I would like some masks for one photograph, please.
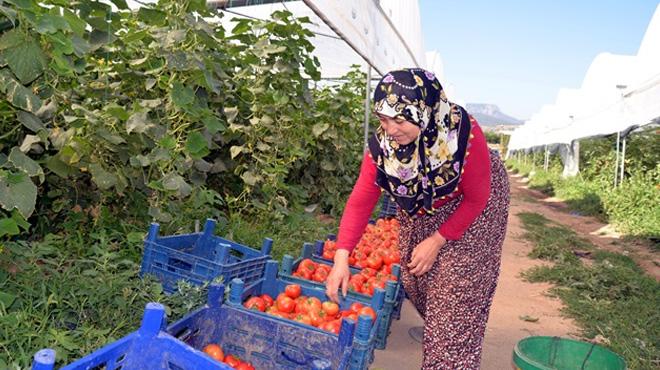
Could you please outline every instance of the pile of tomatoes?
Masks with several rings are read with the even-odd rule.
[[[222,362],[235,369],[244,370],[256,370],[249,362],[241,361],[237,356],[230,354],[225,354],[222,348],[217,344],[212,343],[207,345],[203,348],[203,352],[209,356],[217,361]]]
[[[391,274],[384,269],[378,270],[369,267],[365,267],[358,273],[352,274],[349,283],[349,290],[354,292],[372,296],[376,288],[385,289],[387,280],[397,281],[397,277]],[[296,270],[291,274],[293,276],[322,283],[324,283],[332,266],[322,263],[317,263],[310,259],[304,259],[299,264]]]
[[[378,219],[375,224],[368,224],[361,239],[353,250],[349,257],[349,265],[359,268],[363,268],[368,267],[387,274],[391,273],[391,265],[400,262],[400,254],[398,249],[400,225],[396,219]],[[322,258],[333,260],[337,247],[335,241],[329,240],[325,240]]]
[[[376,319],[376,313],[373,308],[364,305],[358,302],[353,303],[349,309],[341,311],[337,303],[330,301],[321,301],[319,298],[303,296],[301,286],[297,284],[290,284],[285,287],[285,291],[281,293],[274,299],[266,293],[259,296],[252,296],[244,301],[243,306],[249,309],[257,310],[275,316],[291,320],[315,327],[335,334],[339,334],[342,318],[349,318],[357,322],[359,315],[369,315],[372,319],[372,324]]]

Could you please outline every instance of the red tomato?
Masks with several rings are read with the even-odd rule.
[[[285,294],[291,298],[294,299],[298,298],[301,294],[302,290],[301,291],[301,286],[297,284],[290,284],[285,287]]]
[[[238,358],[230,354],[224,358],[224,362],[228,365],[234,368],[236,368],[241,362]]]
[[[311,319],[309,315],[303,314],[298,314],[293,317],[293,320],[307,325],[313,325],[312,319]]]
[[[224,354],[222,349],[219,345],[215,344],[208,344],[203,348],[203,352],[210,356],[212,358],[218,361],[223,361],[224,359]]]
[[[331,332],[337,335],[339,334],[341,327],[341,320],[339,319],[328,322],[330,325],[329,327]]]
[[[320,299],[315,297],[307,297],[305,303],[307,307],[308,311],[317,311],[322,309],[322,304]]]
[[[267,307],[269,307],[273,306],[274,302],[273,298],[267,294],[262,294],[260,297],[265,303]]]
[[[255,370],[255,369],[250,363],[246,362],[242,362],[235,368],[238,370]]]
[[[266,304],[264,300],[263,299],[259,297],[253,296],[254,297],[250,297],[244,304],[244,308],[245,307],[249,309],[256,310],[263,312],[264,312],[266,308]]]
[[[376,319],[376,314],[372,307],[366,306],[359,310],[358,315],[367,315],[371,317],[372,319],[372,324]]]
[[[287,296],[283,294],[279,295],[276,301],[276,305],[278,310],[285,313],[290,313],[294,311],[296,305],[294,301],[294,300]]]
[[[316,263],[314,262],[310,259],[303,259],[300,263],[298,267],[298,270],[313,272],[316,268]]]
[[[322,303],[322,308],[327,314],[328,315],[333,317],[337,315],[339,311],[339,307],[338,304],[330,301],[326,301]]]
[[[334,251],[329,250],[325,249],[322,255],[322,257],[325,259],[331,260],[333,259],[336,252]]]
[[[328,272],[324,269],[320,269],[320,268],[316,270],[312,276],[312,280],[319,282],[325,282],[327,278],[328,274]]]
[[[317,311],[310,311],[308,314],[309,317],[313,326],[317,327],[327,320],[327,315],[323,310],[319,310]]]
[[[361,271],[361,275],[362,274],[366,276],[376,276],[377,272],[377,270],[373,268],[367,267],[366,267]]]
[[[358,302],[355,302],[351,304],[350,309],[353,312],[358,313],[364,306],[363,304]]]

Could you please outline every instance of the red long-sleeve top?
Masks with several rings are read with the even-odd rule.
[[[439,232],[446,240],[455,240],[459,239],[485,207],[490,193],[490,157],[485,137],[476,120],[471,119],[471,130],[464,168],[459,185],[453,195],[463,194],[463,198],[455,212],[440,226]],[[349,197],[340,223],[337,241],[337,248],[351,251],[359,241],[367,225],[372,212],[383,190],[376,183],[377,166],[367,150],[363,159],[359,176]],[[451,199],[451,197],[437,200],[434,204],[435,209]]]

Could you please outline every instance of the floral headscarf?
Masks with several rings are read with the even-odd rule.
[[[465,161],[471,125],[467,112],[463,108],[448,101],[441,85],[433,73],[420,69],[404,69],[387,73],[379,82],[374,93],[374,113],[394,118],[401,117],[422,129],[419,137],[410,144],[400,145],[383,130],[379,127],[376,133],[369,139],[369,150],[378,167],[377,184],[393,197],[401,208],[412,216],[422,209],[429,213],[433,213],[433,202],[454,192],[457,188]]]

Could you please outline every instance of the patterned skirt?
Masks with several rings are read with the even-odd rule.
[[[404,212],[399,210],[397,217],[401,225],[399,246],[401,251],[402,271],[401,279],[407,295],[424,320],[423,361],[422,368],[426,370],[449,369],[479,369],[482,345],[488,316],[499,274],[502,247],[506,231],[509,206],[509,185],[506,170],[498,154],[491,150],[491,191],[486,207],[466,231],[461,239],[449,242],[439,250],[438,256],[430,271],[419,277],[410,274],[407,265],[410,261],[413,249],[423,240],[439,229],[440,225],[454,212],[460,203],[460,197],[443,204],[434,215],[411,218]]]

